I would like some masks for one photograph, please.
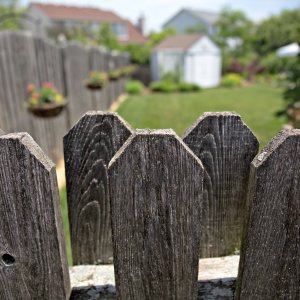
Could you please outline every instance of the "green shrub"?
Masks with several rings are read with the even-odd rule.
[[[275,53],[271,53],[262,58],[262,64],[265,68],[265,69],[264,73],[271,74],[276,74],[288,71],[293,68],[293,67],[297,62],[297,57],[278,57]]]
[[[128,94],[137,95],[141,94],[143,92],[144,88],[144,86],[142,82],[135,80],[131,81],[128,81],[125,86],[125,90]]]
[[[170,93],[177,91],[178,87],[176,83],[165,81],[156,81],[158,82],[153,82],[150,84],[150,88],[152,92]]]
[[[233,73],[229,73],[225,75],[224,75],[221,81],[221,85],[224,87],[238,87],[242,86],[243,82],[243,77],[238,74]]]
[[[176,72],[167,72],[162,75],[161,80],[162,81],[166,82],[179,83],[180,81],[180,73],[175,71]]]
[[[200,86],[196,85],[198,84],[191,83],[187,83],[183,82],[178,84],[178,91],[183,92],[193,92],[201,90]]]

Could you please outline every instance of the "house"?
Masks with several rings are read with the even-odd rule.
[[[101,24],[107,23],[111,24],[112,29],[121,43],[131,43],[142,44],[146,42],[146,38],[143,34],[144,18],[140,18],[137,27],[128,20],[121,17],[112,11],[108,11],[97,8],[48,4],[38,3],[30,3],[26,13],[27,19],[36,20],[33,22],[24,22],[22,26],[26,29],[46,37],[50,31],[55,29],[58,30],[66,30],[83,25],[90,30],[97,30]]]
[[[220,15],[218,13],[203,11],[188,9],[184,8],[177,13],[166,22],[162,25],[164,29],[169,28],[174,28],[178,34],[184,34],[190,31],[196,31],[204,33],[211,34],[215,33],[216,29],[215,29],[214,25]]]
[[[168,38],[154,48],[151,57],[151,64],[152,80],[160,80],[164,74],[169,73],[176,75],[184,82],[195,83],[204,88],[214,87],[219,85],[221,74],[221,50],[213,43],[209,37],[201,34],[188,34],[186,35],[176,35]]]

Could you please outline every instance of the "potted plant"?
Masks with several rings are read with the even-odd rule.
[[[91,90],[101,90],[105,85],[107,81],[108,77],[106,73],[105,72],[91,71],[88,78],[85,82],[86,87]]]
[[[129,65],[125,67],[122,69],[122,72],[125,77],[126,76],[131,76],[136,70],[137,69],[135,65]]]
[[[42,85],[42,87],[39,91],[34,84],[30,84],[27,86],[28,98],[28,110],[36,116],[45,118],[54,117],[60,114],[67,104],[66,100],[51,82],[47,82]]]
[[[110,71],[109,72],[109,78],[111,81],[115,81],[119,79],[122,75],[122,73],[121,69],[115,69]]]

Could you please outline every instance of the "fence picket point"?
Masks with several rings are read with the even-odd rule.
[[[73,259],[73,264],[88,264],[111,263],[113,257],[112,253],[110,209],[108,189],[107,166],[110,160],[131,134],[132,130],[128,124],[120,117],[115,113],[106,113],[99,111],[92,111],[85,114],[74,126],[64,138],[64,145],[67,186],[67,192]]]
[[[242,227],[244,223],[244,218],[247,186],[251,161],[257,153],[258,149],[258,141],[254,135],[237,114],[229,112],[209,112],[203,114],[186,133],[183,140],[201,160],[205,168],[204,185],[204,195],[202,223],[202,228],[200,257],[215,257],[233,254],[236,248],[239,248],[242,234]]]
[[[108,171],[109,175],[115,271],[118,299],[196,299],[197,293],[198,258],[200,238],[199,233],[202,192],[203,167],[201,162],[183,142],[176,135],[173,130],[137,130],[125,143],[110,162]]]
[[[235,300],[260,299],[268,300],[279,299],[300,299],[300,294],[299,284],[300,280],[300,268],[299,251],[300,237],[299,232],[300,222],[299,218],[300,212],[299,200],[300,196],[299,182],[300,178],[300,129],[281,131],[255,158],[251,164],[251,172],[248,191],[246,223],[243,240]]]
[[[0,136],[0,257],[0,299],[68,299],[70,292],[70,286],[61,214],[60,210],[58,189],[54,164],[50,160],[27,133],[14,133]]]

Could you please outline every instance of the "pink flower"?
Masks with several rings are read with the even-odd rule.
[[[44,87],[52,89],[54,87],[53,83],[49,82],[45,82],[43,85]]]
[[[34,93],[30,96],[34,99],[38,99],[39,98],[39,94],[38,93]]]
[[[30,93],[32,93],[35,89],[36,88],[34,84],[28,84],[27,88],[27,92]]]

